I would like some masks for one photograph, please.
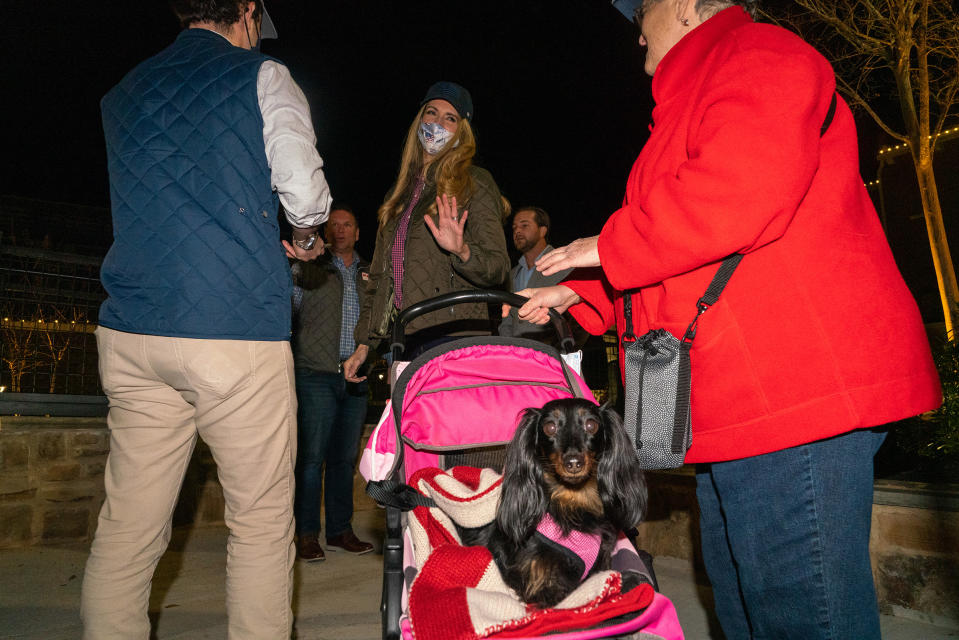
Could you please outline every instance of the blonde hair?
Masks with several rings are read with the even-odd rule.
[[[466,203],[473,194],[474,186],[469,170],[476,151],[476,141],[468,119],[460,118],[456,133],[431,163],[430,170],[435,178],[437,194],[445,194],[456,197],[460,206]],[[398,176],[393,188],[386,200],[377,211],[380,226],[403,212],[412,195],[417,178],[423,170],[423,150],[417,135],[427,103],[419,109],[408,130],[401,158]],[[430,213],[436,213],[436,202],[430,204]]]

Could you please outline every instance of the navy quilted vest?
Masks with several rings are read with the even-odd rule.
[[[291,274],[280,242],[276,214],[278,207],[265,152],[256,87],[258,69],[268,56],[232,46],[224,37],[204,29],[187,29],[165,50],[136,67],[102,99],[101,106],[109,166],[114,242],[102,265],[101,280],[109,296],[100,309],[99,323],[117,331],[179,337],[260,340],[288,340],[291,326]]]

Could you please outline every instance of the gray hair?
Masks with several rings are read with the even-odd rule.
[[[706,20],[721,11],[732,6],[741,6],[753,19],[757,19],[759,0],[696,0],[695,5],[695,10],[702,21]]]

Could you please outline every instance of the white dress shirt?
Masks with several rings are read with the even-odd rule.
[[[261,65],[257,80],[257,94],[263,121],[263,133],[266,153],[271,172],[272,186],[277,191],[289,224],[300,228],[317,226],[327,220],[332,198],[323,170],[323,162],[316,148],[316,138],[312,124],[309,106],[302,91],[292,78],[287,67],[269,59]]]

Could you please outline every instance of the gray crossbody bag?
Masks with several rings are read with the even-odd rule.
[[[689,356],[699,317],[711,306],[717,302],[731,275],[742,258],[742,254],[734,254],[724,260],[705,293],[697,303],[697,313],[682,338],[678,339],[665,329],[654,329],[637,338],[632,332],[632,292],[626,292],[624,299],[625,331],[622,337],[622,352],[625,358],[625,408],[624,425],[636,452],[640,467],[647,470],[675,468],[681,466],[692,441],[690,407],[691,372]]]

